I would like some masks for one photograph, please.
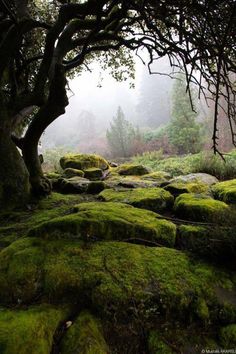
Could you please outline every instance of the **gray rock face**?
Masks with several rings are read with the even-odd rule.
[[[216,177],[209,174],[203,173],[193,173],[191,174],[185,175],[181,175],[172,179],[167,182],[170,183],[188,183],[197,182],[205,184],[209,186],[210,186],[220,181],[216,178]]]

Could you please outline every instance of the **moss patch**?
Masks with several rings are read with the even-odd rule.
[[[166,220],[158,219],[158,215],[150,211],[138,209],[128,205],[120,203],[98,203],[82,203],[75,208],[76,213],[66,216],[54,219],[32,229],[29,233],[30,236],[38,236],[51,239],[54,238],[74,237],[78,239],[89,240],[100,240],[104,239],[108,240],[141,239],[160,243],[167,246],[174,247],[176,228],[174,224]]]
[[[232,180],[230,180],[228,181],[222,182],[215,184],[212,188],[213,193],[215,198],[225,202],[228,203],[236,204],[236,179]]]
[[[36,306],[23,310],[9,310],[1,308],[0,311],[0,354],[14,354],[18,353],[23,354],[50,354],[52,346],[54,333],[60,321],[66,317],[68,310],[61,308],[56,308],[46,305],[39,305],[41,306]]]
[[[215,200],[208,196],[201,194],[194,194],[188,193],[190,194],[181,194],[175,201],[174,208],[175,214],[181,218],[184,218],[196,221],[201,221],[219,223],[225,222],[223,221],[227,219],[227,214],[230,213],[230,209],[227,204],[223,202]]]
[[[142,165],[128,164],[124,164],[116,168],[116,172],[121,175],[134,175],[139,176],[148,174],[150,172],[146,167]]]
[[[151,331],[148,338],[148,345],[149,353],[152,354],[172,354],[173,352],[171,348],[163,341],[159,333],[155,331]]]
[[[141,188],[137,188],[132,190],[117,190],[117,191],[110,189],[105,190],[99,194],[99,198],[104,201],[109,202],[119,202],[126,203],[132,205],[136,207],[150,210],[155,211],[161,211],[172,207],[174,200],[173,196],[168,192],[161,188],[147,188],[149,189]]]
[[[82,312],[72,325],[67,331],[62,341],[60,351],[63,354],[73,354],[77,353],[84,354],[109,354],[109,349],[104,339],[103,335],[102,326],[99,320],[97,319],[88,312]]]
[[[222,328],[220,332],[220,338],[222,345],[226,348],[231,348],[236,345],[236,324],[232,324]]]
[[[98,168],[104,170],[108,169],[109,168],[109,164],[108,163],[105,159],[98,155],[90,154],[75,154],[77,155],[72,154],[68,154],[66,155],[60,159],[60,164],[63,169],[70,168],[78,169],[81,170],[85,170],[91,168]]]

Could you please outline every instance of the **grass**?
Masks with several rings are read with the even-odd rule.
[[[159,151],[147,152],[141,155],[138,155],[133,158],[133,162],[136,163],[142,164],[147,167],[152,169],[154,171],[164,171],[169,173],[173,176],[183,175],[191,173],[207,173],[215,176],[220,180],[224,180],[236,178],[236,150],[231,151],[229,154],[225,155],[225,161],[219,156],[212,153],[207,152],[203,152],[196,154],[191,154],[184,156],[177,156],[169,157],[165,158],[160,150]]]

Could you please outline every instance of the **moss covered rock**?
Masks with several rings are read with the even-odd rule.
[[[221,329],[220,334],[220,338],[221,342],[225,349],[226,348],[233,348],[236,344],[236,324],[232,324],[227,326],[226,326]]]
[[[150,172],[146,167],[142,165],[128,164],[124,164],[117,167],[116,172],[121,175],[132,175],[139,176],[148,174]]]
[[[78,177],[84,177],[84,172],[81,170],[73,168],[66,168],[63,173],[63,177],[67,178]]]
[[[69,238],[73,235],[76,239],[91,240],[108,240],[141,239],[153,242],[157,242],[167,246],[173,247],[175,243],[176,228],[174,224],[168,221],[158,218],[158,215],[150,211],[138,209],[126,204],[118,203],[106,203],[93,202],[89,203],[82,203],[75,207],[75,213],[63,217],[57,218],[42,224],[37,227],[30,230],[29,236],[40,236],[48,239],[59,238]]]
[[[218,262],[222,262],[226,265],[233,265],[236,258],[236,233],[234,228],[226,227],[210,227],[187,225],[181,225],[178,229],[176,244],[179,249],[188,250],[194,252],[198,256],[213,260]]]
[[[89,179],[90,180],[98,180],[102,178],[103,176],[103,171],[101,169],[97,168],[91,168],[84,170],[84,174],[85,178]]]
[[[28,309],[12,310],[1,308],[0,311],[0,354],[50,354],[52,349],[53,337],[58,325],[67,315],[68,311],[64,308],[57,308],[47,305],[31,306]]]
[[[212,188],[212,192],[213,192],[215,198],[225,202],[228,203],[236,204],[236,179],[234,179],[232,180],[226,181],[215,184]]]
[[[60,354],[73,354],[77,353],[84,354],[106,354],[110,353],[109,349],[105,341],[103,334],[102,326],[99,320],[97,319],[88,312],[83,311],[79,316],[69,328],[64,336],[60,348]]]
[[[207,193],[209,190],[209,186],[205,184],[199,182],[199,183],[194,182],[190,183],[172,182],[174,183],[170,183],[163,188],[168,191],[172,194],[172,195],[176,197],[184,193],[199,193],[197,194],[203,193]]]
[[[53,185],[55,190],[65,194],[68,193],[76,194],[85,193],[87,190],[90,182],[88,179],[81,177],[72,177],[67,179],[63,178],[60,179]]]
[[[161,211],[169,208],[173,205],[174,199],[172,195],[167,191],[161,188],[147,188],[149,189],[141,188],[126,190],[117,190],[107,189],[100,193],[99,196],[100,199],[107,202],[120,202],[132,205],[136,207],[150,210],[155,211]]]
[[[225,222],[223,221],[227,219],[227,214],[230,213],[230,209],[228,205],[223,202],[215,200],[210,197],[206,195],[200,194],[194,194],[188,193],[190,194],[182,194],[176,198],[174,206],[174,210],[177,216],[195,221],[199,221],[219,223]]]
[[[92,194],[98,194],[102,191],[107,187],[105,183],[102,181],[91,181],[88,186],[87,191],[87,193]]]
[[[60,159],[60,164],[63,169],[70,168],[72,168],[81,170],[85,170],[91,168],[98,168],[104,170],[108,169],[109,168],[109,164],[108,163],[105,159],[98,155],[90,154],[68,154],[66,155]]]
[[[202,263],[197,262],[182,252],[172,249],[155,247],[151,248],[119,242],[102,242],[86,244],[69,239],[57,241],[45,240],[38,238],[30,238],[17,241],[0,253],[0,275],[1,279],[0,298],[1,302],[13,304],[27,298],[27,303],[37,298],[54,303],[72,303],[82,307],[86,304],[95,309],[98,317],[122,321],[127,321],[127,312],[152,323],[155,318],[158,322],[162,319],[169,322],[199,319],[199,303],[205,301],[205,309],[208,308],[210,320],[217,322],[229,299],[235,296],[234,284],[230,279],[230,275]],[[38,259],[37,252],[44,255],[41,259],[37,272],[27,273],[21,267],[24,261],[36,269],[38,265]],[[228,297],[221,302],[215,288],[231,291]],[[30,288],[24,284],[34,284],[35,280],[39,284],[31,294],[31,299],[27,294]],[[231,320],[235,321],[236,313],[234,304]],[[18,277],[12,277],[13,270],[18,273]]]

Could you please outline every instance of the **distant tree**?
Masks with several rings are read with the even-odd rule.
[[[182,76],[179,75],[175,82],[174,81],[172,96],[172,115],[168,130],[169,140],[171,145],[173,145],[179,154],[194,153],[199,152],[201,145],[200,128],[200,124],[196,122],[197,114],[192,108],[188,92],[186,94],[186,83]],[[191,88],[192,103],[195,107],[195,97],[193,89]]]
[[[121,108],[122,107],[118,107],[117,113],[113,120],[110,124],[110,129],[108,129],[106,134],[109,147],[113,156],[126,157],[131,156],[133,152],[134,146],[141,138],[141,136],[138,128],[136,129],[130,122],[125,119],[125,116]]]

